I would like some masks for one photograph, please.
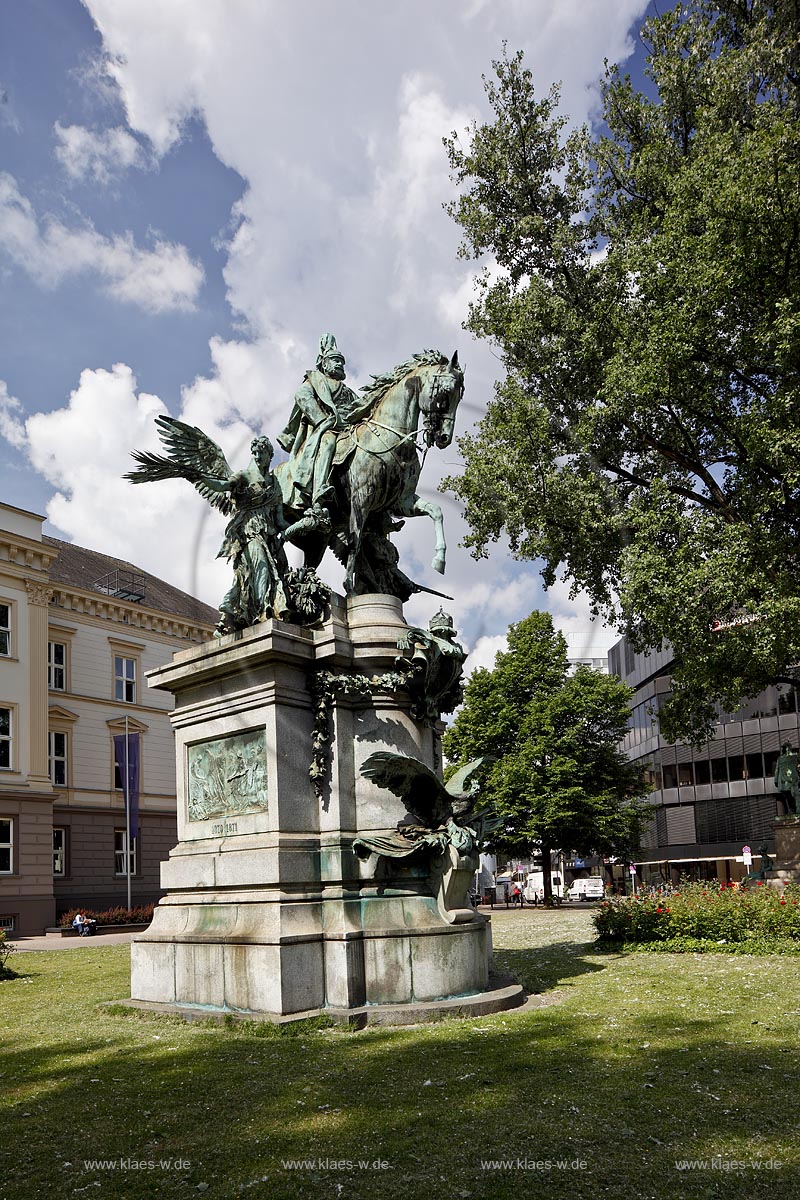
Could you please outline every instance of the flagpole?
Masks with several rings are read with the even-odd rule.
[[[130,834],[131,830],[130,813],[130,781],[129,758],[129,720],[126,713],[125,720],[125,787],[124,791],[126,808],[126,842],[125,846],[126,854],[127,900],[127,907],[130,912],[131,906],[131,876],[130,869],[131,855]]]

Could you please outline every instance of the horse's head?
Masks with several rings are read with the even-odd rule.
[[[457,350],[449,361],[443,355],[438,363],[428,368],[428,377],[420,395],[420,410],[423,416],[424,439],[428,447],[435,445],[439,450],[447,447],[452,442],[456,411],[464,391],[464,374],[458,363]]]

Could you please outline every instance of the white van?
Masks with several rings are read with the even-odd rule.
[[[603,900],[605,893],[604,879],[597,875],[573,880],[569,887],[567,895],[570,900]]]
[[[540,871],[527,874],[524,889],[524,898],[529,903],[534,903],[544,899],[543,873]],[[563,899],[563,887],[561,874],[551,873],[551,884],[553,897],[558,900]]]

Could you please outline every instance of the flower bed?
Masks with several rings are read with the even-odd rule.
[[[593,918],[600,943],[611,948],[651,949],[678,952],[800,953],[800,886],[791,884],[782,891],[760,884],[746,886],[694,883],[687,882],[674,892],[605,901]]]
[[[58,922],[60,928],[71,928],[74,917],[80,912],[86,918],[94,919],[98,927],[112,925],[116,926],[149,924],[153,919],[154,904],[151,904],[129,909],[122,907],[117,907],[99,912],[85,908],[77,908],[71,909],[61,915]]]

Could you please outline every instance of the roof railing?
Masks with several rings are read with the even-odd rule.
[[[116,569],[92,584],[92,589],[106,595],[136,603],[140,602],[146,597],[146,577],[144,573],[130,571],[123,569]]]

